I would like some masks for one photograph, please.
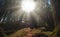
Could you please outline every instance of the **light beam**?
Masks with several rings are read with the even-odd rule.
[[[22,0],[21,5],[22,10],[26,12],[30,12],[34,11],[36,4],[34,1],[35,0]]]

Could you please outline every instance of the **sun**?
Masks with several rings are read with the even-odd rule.
[[[33,0],[22,0],[21,5],[22,10],[26,12],[30,12],[34,11],[36,4]]]

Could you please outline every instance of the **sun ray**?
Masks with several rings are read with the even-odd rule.
[[[36,4],[33,0],[22,0],[21,5],[22,10],[26,12],[30,12],[34,11]]]

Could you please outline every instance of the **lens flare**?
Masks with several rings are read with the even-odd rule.
[[[21,6],[22,10],[26,12],[30,12],[34,11],[36,4],[33,0],[22,0]]]

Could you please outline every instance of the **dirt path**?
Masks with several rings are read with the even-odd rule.
[[[32,32],[30,28],[25,28],[20,30],[19,30],[9,36],[10,37],[32,37],[33,33],[32,35]]]

